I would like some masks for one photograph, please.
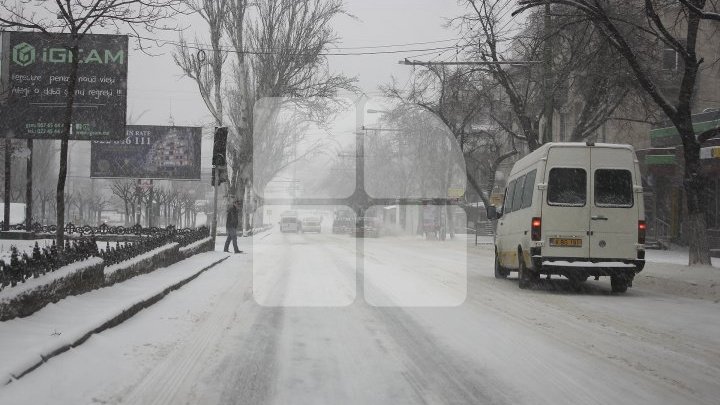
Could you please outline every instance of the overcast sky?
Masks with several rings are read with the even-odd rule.
[[[446,40],[460,37],[456,32],[442,28],[447,19],[462,14],[462,10],[454,0],[346,0],[346,9],[357,18],[339,17],[334,25],[342,40],[340,47],[375,46]],[[183,75],[172,59],[173,46],[167,46],[155,50],[164,54],[150,58],[138,51],[132,52],[129,64],[128,116],[139,124],[158,125],[169,125],[171,114],[175,125],[202,125],[212,122],[194,83]],[[370,96],[377,95],[377,85],[388,83],[392,74],[404,83],[413,68],[397,64],[400,59],[428,53],[428,51],[393,54],[358,56],[330,56],[329,61],[331,70],[358,77],[360,88]],[[456,40],[440,43],[390,48],[355,50],[349,52],[427,49],[455,45]],[[194,19],[188,22],[193,25],[186,35],[192,39],[195,30],[201,38],[207,38],[202,20]],[[454,59],[454,51],[445,51],[437,60]],[[159,33],[162,38],[176,40],[178,35],[171,33]],[[417,58],[424,60],[431,59],[442,50],[435,53]]]
[[[439,41],[445,42],[402,46],[390,48],[329,50],[329,52],[374,52],[408,50],[401,53],[354,56],[329,56],[330,69],[358,79],[359,88],[370,98],[379,96],[378,86],[389,83],[393,75],[404,85],[412,72],[412,67],[399,65],[398,61],[406,58],[422,60],[455,60],[455,50],[441,50],[427,51],[427,49],[455,46],[460,35],[453,30],[444,27],[449,19],[463,14],[463,8],[458,5],[456,0],[345,0],[346,10],[354,17],[340,16],[333,24],[342,41],[336,47],[369,47]],[[212,147],[211,143],[212,119],[200,96],[195,82],[184,76],[174,62],[172,56],[174,45],[166,45],[152,50],[153,56],[131,49],[128,70],[128,122],[132,124],[151,125],[203,126],[205,136],[202,153],[203,167],[207,169]],[[89,177],[89,168],[86,162],[89,156],[89,142],[73,142],[71,146],[70,166],[71,176]],[[184,26],[189,27],[183,35],[192,42],[196,35],[201,43],[208,43],[207,26],[198,15],[178,22]],[[178,32],[157,32],[146,36],[177,42]],[[348,112],[336,127],[345,128],[349,126],[348,120],[354,121],[354,114]],[[372,126],[378,116],[368,115],[366,123]],[[366,108],[383,108],[371,102]],[[144,46],[154,45],[144,40]],[[131,41],[131,48],[137,46]]]

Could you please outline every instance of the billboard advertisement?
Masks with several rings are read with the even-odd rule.
[[[136,126],[128,125],[126,131],[126,136],[123,140],[92,141],[91,146],[91,177],[96,178],[169,179],[174,180],[200,180],[201,150],[201,127]]]
[[[44,139],[60,139],[63,133],[63,125],[69,93],[73,56],[69,49],[72,37],[68,34],[47,34],[36,32],[2,32],[2,49],[0,73],[2,80],[2,88],[0,92],[0,125],[2,137]],[[79,43],[78,60],[78,70],[73,107],[72,131],[69,139],[78,140],[113,139],[123,138],[125,133],[127,94],[128,37],[117,35],[96,35],[86,34]]]

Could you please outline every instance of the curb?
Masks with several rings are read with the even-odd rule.
[[[12,375],[13,379],[6,381],[1,385],[6,385],[25,376],[38,368],[49,360],[71,349],[79,346],[89,339],[93,335],[114,327],[119,325],[141,311],[151,306],[159,301],[170,293],[182,287],[192,281],[211,268],[227,260],[231,256],[227,256],[208,265],[191,276],[172,285],[166,288],[161,292],[133,305],[118,315],[102,324],[102,325],[90,331],[74,342],[63,346],[53,351],[46,355],[42,355],[40,361],[29,367],[18,375]]]

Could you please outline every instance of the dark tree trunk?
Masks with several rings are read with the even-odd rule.
[[[11,142],[10,138],[5,138],[4,166],[5,170],[4,185],[4,202],[3,225],[3,231],[8,231],[10,224],[10,206],[11,200],[10,196],[11,192]]]
[[[72,59],[70,76],[68,86],[68,99],[65,107],[64,128],[61,141],[60,156],[60,165],[56,193],[57,214],[56,219],[57,228],[56,233],[56,244],[58,249],[62,250],[64,246],[65,206],[65,188],[67,173],[67,163],[69,138],[72,127],[73,108],[78,72],[78,46],[77,33],[73,33],[73,43],[70,49]]]
[[[26,174],[26,231],[30,232],[32,228],[32,219],[33,199],[32,190],[33,192],[32,183],[32,176],[33,160],[32,162],[33,154],[33,140],[28,138],[27,142],[27,146],[29,150],[29,155],[27,159]]]
[[[700,145],[695,139],[691,118],[688,118],[689,122],[684,125],[689,127],[689,135],[682,136],[685,162],[685,169],[683,183],[686,199],[687,216],[685,229],[689,250],[689,265],[701,264],[706,266],[711,264],[710,248],[707,235],[705,191],[706,183],[706,178],[701,169],[700,154]]]

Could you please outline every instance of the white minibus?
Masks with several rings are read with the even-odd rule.
[[[576,290],[589,277],[610,276],[613,292],[625,292],[632,283],[634,276],[643,269],[645,261],[644,239],[646,229],[639,163],[632,146],[615,144],[595,144],[589,143],[548,143],[516,162],[509,176],[502,207],[488,207],[488,217],[497,221],[495,240],[495,278],[506,278],[511,271],[517,271],[520,288],[526,288],[542,275],[561,275],[567,277]]]

